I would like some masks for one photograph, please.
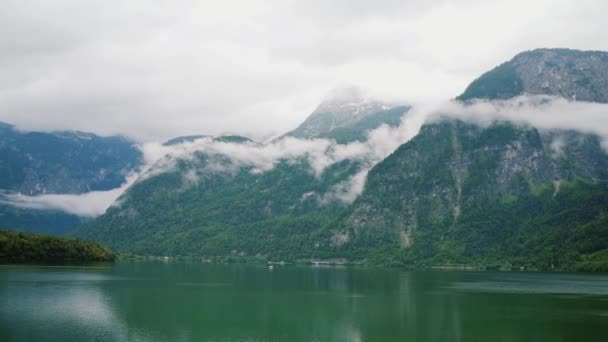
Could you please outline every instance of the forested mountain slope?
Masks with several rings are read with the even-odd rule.
[[[140,165],[142,158],[142,153],[131,140],[119,136],[101,137],[90,133],[70,131],[56,132],[23,132],[8,124],[0,123],[0,228],[14,229],[55,234],[62,234],[75,228],[81,223],[81,217],[57,210],[45,210],[20,207],[12,204],[10,195],[20,194],[31,196],[46,194],[80,194],[92,191],[103,191],[119,187],[125,180],[126,175]]]
[[[608,270],[608,157],[600,136],[568,129],[542,129],[502,119],[482,124],[447,115],[426,123],[417,135],[372,168],[364,159],[343,158],[315,172],[315,164],[305,154],[300,158],[284,158],[270,168],[260,169],[253,164],[240,164],[228,155],[202,150],[175,161],[169,169],[138,181],[107,213],[79,232],[79,236],[103,242],[117,249],[136,253],[202,256],[240,256],[274,260],[300,260],[339,258],[370,263],[412,266],[476,265],[509,268]],[[608,96],[605,53],[554,49],[544,49],[523,53],[473,82],[459,98],[465,107],[478,100],[497,101],[523,94],[549,95],[603,103]],[[345,105],[329,102],[319,108],[331,107],[345,110],[318,110],[302,125],[282,139],[300,135],[307,138],[332,137],[339,127],[358,127],[348,135],[368,138],[365,133],[372,125],[349,125],[350,119],[361,117],[373,121],[383,117],[376,104],[365,101],[347,101]],[[336,189],[347,191],[361,185],[365,183],[362,194],[347,201],[336,201]],[[350,151],[362,146],[358,139],[348,138]],[[254,143],[245,141],[241,148],[229,148],[235,153],[245,151]],[[314,145],[302,145],[304,150]]]

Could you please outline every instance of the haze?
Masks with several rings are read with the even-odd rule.
[[[553,1],[439,1],[316,1],[137,1],[119,2],[97,1],[7,1],[0,3],[0,119],[27,130],[77,129],[102,134],[124,134],[141,141],[160,141],[180,135],[234,133],[261,138],[284,132],[295,127],[310,113],[329,90],[341,85],[357,85],[366,88],[375,98],[416,104],[447,100],[461,93],[471,80],[521,51],[541,47],[565,47],[589,50],[608,50],[608,34],[604,24],[608,3],[600,0]]]

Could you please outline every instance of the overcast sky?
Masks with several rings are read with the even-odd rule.
[[[565,47],[583,49],[608,50],[608,31],[605,24],[608,0],[520,0],[500,1],[478,0],[443,1],[439,0],[335,0],[161,1],[5,0],[0,3],[0,119],[24,129],[77,129],[103,134],[126,134],[140,140],[162,140],[179,135],[237,133],[260,137],[292,129],[311,112],[330,89],[345,85],[359,85],[380,99],[416,103],[442,100],[456,96],[477,76],[521,51],[541,47]]]

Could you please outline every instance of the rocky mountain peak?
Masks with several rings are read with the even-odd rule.
[[[538,49],[530,51],[522,52],[509,61],[484,74],[473,82],[458,99],[462,100],[479,99],[506,99],[523,94],[560,96],[571,100],[604,103],[608,103],[608,52],[596,51],[585,51],[565,49]]]
[[[301,138],[333,138],[343,142],[354,140],[359,140],[365,137],[365,132],[384,123],[393,126],[398,124],[403,113],[407,111],[408,107],[393,105],[376,100],[368,96],[362,89],[355,87],[344,87],[335,89],[329,93],[321,103],[303,123],[286,135]]]
[[[340,114],[345,114],[349,117],[364,115],[369,112],[378,111],[389,107],[371,98],[359,87],[348,87],[336,88],[329,93],[311,115],[327,113]]]

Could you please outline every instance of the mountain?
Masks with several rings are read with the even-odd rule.
[[[132,141],[120,136],[100,137],[90,133],[69,131],[59,132],[22,132],[7,124],[2,124],[0,128],[0,189],[10,190],[29,195],[57,193],[81,193],[98,190],[107,190],[118,187],[124,182],[126,173],[139,165],[142,155]]]
[[[40,232],[63,233],[76,227],[82,221],[79,217],[59,211],[21,208],[11,205],[7,198],[8,194],[22,194],[30,196],[45,194],[80,194],[92,191],[108,190],[119,187],[125,180],[127,173],[138,167],[142,159],[142,154],[132,141],[120,136],[102,137],[89,133],[72,131],[52,132],[23,132],[8,124],[2,123],[0,129],[0,227]]]
[[[501,121],[483,127],[455,119],[445,119],[440,122],[425,124],[415,138],[402,146],[370,171],[365,189],[341,224],[342,232],[358,255],[378,255],[392,263],[411,265],[492,265],[496,267],[528,267],[542,269],[580,269],[589,270],[608,269],[608,156],[598,136],[567,130],[541,130],[524,125]],[[476,99],[500,100],[524,93],[554,95],[581,100],[604,102],[608,98],[606,53],[544,49],[524,53],[484,75],[470,85],[459,99],[466,101]],[[582,75],[590,78],[581,83]]]
[[[232,135],[222,135],[217,137],[213,137],[206,135],[191,135],[189,136],[182,136],[171,139],[162,144],[165,146],[172,146],[179,145],[185,143],[190,143],[196,140],[208,137],[215,141],[222,142],[228,142],[241,143],[252,142],[254,141],[244,136]]]
[[[506,99],[525,94],[537,95],[538,94],[558,96],[573,100],[603,103],[608,103],[608,52],[598,51],[584,51],[565,49],[539,49],[520,53],[509,61],[484,74],[470,84],[463,94],[458,97],[459,100],[484,99]]]
[[[354,183],[372,166],[367,162],[349,158],[328,162],[338,150],[353,153],[345,146],[329,141],[297,140],[292,134],[265,145],[241,137],[227,136],[190,141],[182,146],[172,145],[176,150],[191,149],[190,153],[161,161],[151,169],[152,176],[145,176],[139,180],[119,199],[120,205],[112,208],[77,233],[79,237],[97,241],[103,241],[116,250],[155,255],[253,256],[281,260],[308,259],[316,248],[320,251],[316,257],[326,256],[321,244],[329,244],[332,237],[329,229],[348,207]],[[348,104],[340,105],[337,99],[333,99],[333,106],[341,108],[342,127],[347,127],[350,135],[365,140],[367,131],[384,123],[385,116],[375,108],[370,113],[367,102],[355,107],[349,97]],[[391,113],[389,124],[396,125],[406,110],[402,108]],[[323,134],[308,135],[307,138],[330,137],[337,129],[326,129]],[[227,148],[240,157],[230,156],[221,148]],[[270,166],[265,165],[266,158],[274,158]],[[317,111],[306,122],[317,116]],[[326,103],[318,108],[328,108]],[[200,150],[194,147],[200,143]]]
[[[362,90],[353,87],[336,89],[325,99],[305,121],[294,130],[285,135],[288,136],[305,139],[322,138],[333,139],[340,143],[346,143],[365,140],[365,133],[383,124],[395,127],[399,125],[404,113],[411,109],[407,106],[386,104],[366,97]]]
[[[543,131],[506,122],[498,122],[485,128],[455,120],[450,120],[424,126],[416,137],[370,171],[365,189],[342,224],[344,233],[361,252],[381,250],[398,264],[454,265],[463,264],[485,264],[548,269],[552,267],[568,268],[584,256],[608,249],[608,156],[601,146],[597,136],[568,131]],[[556,152],[555,141],[564,142],[564,148]]]
[[[367,124],[354,124],[380,117],[386,108],[354,95],[334,101],[326,101],[299,127],[279,141],[259,148],[274,155],[295,137],[308,139],[322,137],[352,142],[339,152],[323,145],[325,159],[312,160],[321,142],[313,140],[297,140],[296,147],[269,167],[258,166],[267,158],[247,141],[238,146],[213,145],[211,139],[197,142],[210,148],[193,151],[160,161],[156,172],[139,180],[119,200],[119,204],[78,232],[78,236],[104,243],[117,250],[156,255],[181,255],[225,258],[254,257],[264,260],[293,260],[344,259],[352,262],[417,267],[469,265],[492,268],[583,270],[608,270],[608,157],[597,135],[565,129],[545,130],[505,120],[479,124],[447,116],[424,124],[417,135],[379,162],[369,163],[367,159],[345,157],[316,172],[319,161],[363,148]],[[608,75],[603,74],[604,53],[543,49],[524,53],[475,80],[458,99],[467,107],[472,100],[500,101],[522,94],[550,95],[585,101],[606,102]],[[335,201],[337,189],[349,191],[361,185],[365,186],[347,201]],[[348,135],[335,135],[339,128],[350,130]],[[239,156],[222,153],[229,150]]]
[[[195,140],[207,137],[207,135],[192,135],[188,136],[182,136],[173,138],[163,143],[164,146],[169,146],[181,144],[185,142],[191,142]]]

